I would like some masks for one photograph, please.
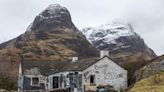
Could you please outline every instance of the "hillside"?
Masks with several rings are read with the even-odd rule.
[[[134,85],[130,90],[129,92],[142,92],[140,91],[145,92],[163,92],[164,90],[164,55],[157,57],[149,61],[149,63],[143,67],[139,69],[135,72],[136,79],[136,83]]]
[[[136,79],[136,81],[138,81],[142,79],[146,78],[154,74],[159,72],[164,71],[164,55],[158,57],[154,59],[153,58],[150,62],[149,60],[150,63],[136,71],[135,73]]]
[[[154,74],[150,76],[147,78],[145,78],[139,81],[134,85],[132,89],[129,89],[131,90],[127,92],[164,92],[164,72],[160,72],[155,74]]]

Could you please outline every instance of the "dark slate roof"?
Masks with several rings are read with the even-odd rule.
[[[65,69],[61,71],[82,71],[86,69],[94,64],[98,62],[102,59],[106,57],[110,59],[119,66],[122,67],[120,65],[122,64],[118,62],[114,62],[116,61],[107,56],[106,56],[102,58],[97,57],[85,59],[80,60],[76,62],[71,63],[67,64],[63,69]]]
[[[23,61],[22,64],[23,73],[25,70],[29,70],[33,68],[37,68],[39,69],[41,74],[46,76],[49,75],[61,72],[68,71],[82,71],[94,64],[100,60],[104,58],[94,57],[95,58],[91,58],[79,60],[77,62],[63,61],[29,61],[31,60],[27,61]],[[119,66],[121,65],[116,62],[114,63],[118,64]],[[108,57],[108,58],[112,60],[112,59]],[[105,57],[107,57],[106,55]]]
[[[99,61],[99,58],[95,58],[97,57],[93,58],[84,59],[71,63],[70,63],[65,66],[64,65],[63,71],[83,71],[85,69],[89,67],[95,63]]]
[[[43,61],[31,60],[27,60],[29,61],[24,60],[23,62],[22,60],[22,66],[23,74],[27,73],[24,71],[29,70],[34,68],[38,68],[41,74],[46,76],[49,75],[54,74],[61,71],[63,67],[64,66],[69,62],[63,61]]]

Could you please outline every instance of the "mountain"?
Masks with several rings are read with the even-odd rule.
[[[128,23],[124,22],[114,21],[114,22],[99,26],[100,27],[90,27],[82,29],[82,31],[81,31],[86,37],[90,43],[94,45],[94,46],[100,50],[104,50],[105,49],[110,51],[110,56],[114,58],[118,58],[118,60],[131,62],[135,62],[149,60],[155,57],[156,57],[156,55],[153,51],[153,50],[148,47],[145,43],[143,39],[136,33],[134,31],[132,26]]]
[[[37,16],[31,25],[28,27],[26,32],[18,37],[2,44],[0,45],[1,49],[15,48],[16,49],[20,50],[20,51],[22,55],[25,59],[32,59],[45,60],[49,59],[54,60],[62,60],[71,59],[69,58],[73,56],[88,57],[95,56],[97,55],[97,51],[86,39],[82,34],[74,25],[72,22],[70,13],[69,12],[66,8],[55,4],[56,5],[51,5]]]
[[[36,17],[34,20],[27,29],[26,32],[18,37],[4,43],[0,44],[0,61],[1,65],[0,72],[4,76],[8,76],[11,78],[17,78],[18,72],[18,67],[20,60],[20,56],[27,60],[41,60],[66,61],[71,59],[71,57],[75,56],[79,56],[80,58],[89,57],[94,57],[98,55],[98,50],[88,42],[84,35],[78,30],[72,22],[70,13],[69,12],[66,8],[56,4],[55,5],[51,5],[38,15]]]
[[[135,78],[134,72],[140,68],[150,62],[148,61],[156,57],[156,55],[153,50],[148,47],[145,43],[143,39],[135,32],[134,31],[134,30],[130,23],[118,21],[115,21],[98,27],[90,27],[82,29],[81,31],[86,37],[90,43],[100,50],[109,50],[110,54],[110,57],[118,62],[123,64],[123,66],[127,71],[128,69],[128,84],[130,85],[134,83],[136,79]]]

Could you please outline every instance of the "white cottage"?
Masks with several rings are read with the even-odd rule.
[[[108,51],[101,51],[100,56],[99,58],[91,58],[80,60],[78,60],[78,57],[73,57],[72,61],[71,62],[53,61],[24,61],[20,64],[19,79],[18,85],[19,87],[19,92],[26,91],[38,91],[38,90],[42,91],[46,91],[61,90],[61,89],[65,90],[69,90],[69,92],[85,92],[89,90],[96,91],[97,87],[100,86],[104,86],[108,85],[113,87],[113,88],[117,90],[122,89],[126,89],[127,87],[127,71],[121,67],[118,63],[114,61],[110,58],[109,57]]]

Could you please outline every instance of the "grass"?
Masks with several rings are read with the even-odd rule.
[[[164,72],[160,72],[158,73],[157,73],[151,76],[140,81],[136,83],[130,91],[127,92],[164,92]]]

